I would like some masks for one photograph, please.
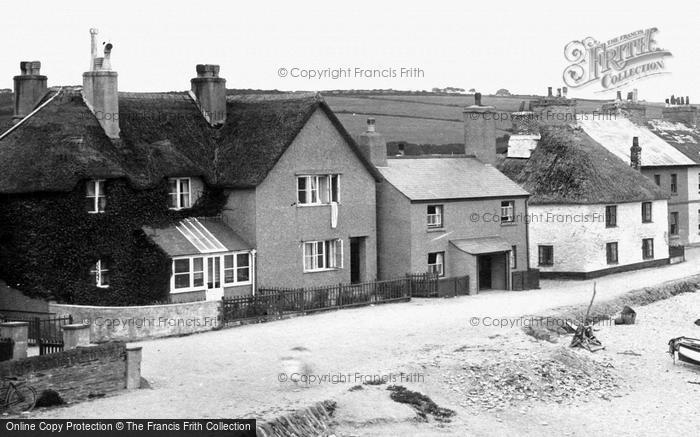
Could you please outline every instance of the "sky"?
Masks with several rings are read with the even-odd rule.
[[[656,27],[655,43],[673,55],[664,59],[664,74],[647,77],[621,89],[625,92],[638,87],[640,100],[661,101],[673,93],[700,101],[700,57],[697,52],[700,35],[700,2],[648,3],[627,0],[574,2],[530,1],[467,2],[463,1],[356,1],[339,3],[327,1],[182,1],[52,1],[10,2],[1,2],[0,88],[13,88],[12,76],[19,74],[19,61],[39,59],[50,86],[80,84],[90,58],[90,27],[100,29],[99,40],[113,43],[112,66],[118,71],[120,91],[165,91],[190,89],[189,79],[195,76],[195,64],[204,63],[219,64],[228,88],[278,89],[283,90],[373,89],[427,90],[450,86],[490,93],[502,88],[518,94],[544,94],[547,86],[562,87],[563,70],[568,66],[563,49],[569,42],[590,37],[602,42],[637,30]],[[570,88],[569,97],[611,99],[615,91],[603,92],[599,82],[586,87]],[[317,70],[342,77],[307,77]],[[380,70],[366,75],[364,70]]]

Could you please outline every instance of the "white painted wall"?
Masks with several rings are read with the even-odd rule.
[[[642,223],[641,202],[617,204],[617,227],[605,228],[605,204],[591,205],[529,205],[531,220],[529,229],[530,265],[544,272],[588,272],[647,261],[642,258],[642,238],[654,238],[654,260],[668,258],[668,213],[666,200],[652,201],[652,223]],[[554,245],[554,265],[550,267],[538,266],[538,249],[539,245]],[[608,242],[618,242],[618,265],[607,265],[606,254],[606,246]]]

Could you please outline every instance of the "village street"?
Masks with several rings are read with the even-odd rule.
[[[55,409],[35,412],[32,416],[48,418],[112,418],[249,417],[267,418],[346,393],[350,387],[363,383],[353,376],[348,380],[335,383],[328,381],[301,388],[277,380],[284,371],[280,359],[291,354],[294,347],[307,347],[314,374],[386,375],[402,371],[420,371],[419,357],[432,349],[453,350],[459,346],[486,344],[501,348],[498,338],[520,331],[520,327],[495,327],[492,319],[513,318],[523,315],[542,314],[549,308],[588,303],[594,280],[582,281],[543,281],[541,290],[518,292],[491,292],[451,299],[414,299],[411,303],[390,304],[331,312],[268,323],[244,326],[191,336],[142,342],[143,350],[142,374],[152,388]],[[700,249],[688,249],[686,255],[688,262],[669,266],[607,276],[596,280],[599,301],[618,296],[628,291],[700,273]],[[440,381],[431,381],[428,373],[420,386],[422,391],[437,400],[447,399],[439,392]],[[516,341],[533,341],[517,333]]]

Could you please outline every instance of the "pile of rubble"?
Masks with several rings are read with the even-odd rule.
[[[609,363],[594,361],[566,348],[558,348],[553,352],[538,356],[520,357],[513,359],[492,359],[476,364],[470,364],[447,374],[446,381],[450,388],[464,396],[461,406],[485,409],[504,409],[532,400],[547,402],[569,403],[579,398],[597,396],[605,399],[620,396],[620,387]]]

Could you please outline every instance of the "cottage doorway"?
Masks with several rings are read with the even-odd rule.
[[[479,290],[487,290],[492,288],[492,270],[491,255],[478,255],[478,284]]]
[[[491,289],[505,290],[509,289],[508,280],[508,271],[509,257],[508,252],[493,253],[478,255],[477,260],[478,265],[477,269],[478,279],[478,290],[493,290]]]
[[[352,237],[350,240],[350,269],[351,283],[365,282],[367,279],[365,276],[365,243],[366,237]]]
[[[207,277],[206,300],[217,300],[222,299],[224,293],[222,285],[221,271],[222,257],[220,256],[211,256],[207,258]]]

